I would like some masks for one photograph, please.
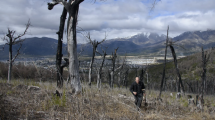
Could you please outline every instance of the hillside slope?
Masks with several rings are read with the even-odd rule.
[[[198,93],[200,89],[201,82],[202,66],[202,57],[201,53],[197,53],[192,55],[178,60],[178,67],[180,71],[183,83],[185,87],[185,90],[188,92]],[[209,61],[207,65],[207,93],[210,94],[214,94],[215,90],[215,80],[214,82],[215,76],[215,50],[212,50],[211,56]],[[166,81],[164,87],[165,85],[166,90],[177,90],[177,80],[178,82],[177,75],[175,69],[174,63],[172,62],[170,62],[166,64]],[[148,70],[150,80],[150,84],[154,84],[153,87],[159,89],[160,87],[160,82],[162,77],[163,67],[164,66],[163,64],[159,64],[159,65],[150,66]]]

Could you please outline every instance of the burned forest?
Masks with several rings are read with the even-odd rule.
[[[215,4],[214,0],[207,0],[203,1],[193,0],[182,1],[162,0],[139,0],[135,1],[113,0],[46,0],[42,1],[32,0],[13,1],[2,1],[0,9],[0,105],[0,120],[165,120],[211,120],[215,119],[215,23],[213,20],[215,17]]]

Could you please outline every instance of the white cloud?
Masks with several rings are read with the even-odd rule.
[[[78,20],[79,20],[78,26],[87,31],[91,31],[93,38],[99,40],[103,39],[105,31],[108,33],[108,39],[119,37],[127,37],[138,33],[145,32],[154,32],[166,34],[166,29],[169,24],[170,28],[170,35],[173,37],[183,32],[188,31],[215,29],[215,0],[163,0],[156,5],[154,11],[150,12],[151,3],[147,0],[108,0],[104,2],[98,1],[95,3],[91,0],[86,0],[80,4],[80,11]],[[1,2],[0,9],[0,33],[6,33],[7,28],[15,29],[20,34],[24,29],[28,19],[31,19],[32,26],[30,28],[28,37],[48,37],[57,38],[56,32],[58,31],[58,28],[61,14],[63,9],[62,5],[58,5],[54,7],[51,11],[47,9],[47,2],[51,0],[7,0]],[[84,42],[84,37],[80,34],[78,34],[78,42]],[[66,41],[66,37],[64,37],[64,41]]]

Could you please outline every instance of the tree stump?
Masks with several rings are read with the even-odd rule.
[[[192,98],[192,95],[187,95],[188,99],[188,105],[190,106],[194,106],[195,105],[194,98]]]
[[[178,92],[176,95],[176,99],[180,99],[181,97],[181,93]]]
[[[203,95],[196,95],[196,104],[197,108],[200,108],[198,109],[203,110],[204,104],[204,100],[202,96]]]

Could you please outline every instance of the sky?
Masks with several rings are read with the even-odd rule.
[[[189,31],[195,31],[199,30],[204,31],[210,29],[215,29],[215,0],[161,0],[157,3],[152,12],[151,9],[154,0],[108,0],[102,1],[86,0],[80,4],[80,8],[78,20],[78,35],[77,39],[78,43],[83,43],[87,42],[86,38],[82,35],[87,32],[91,32],[91,38],[100,41],[105,37],[105,34],[107,34],[107,39],[129,37],[141,33],[150,32],[154,32],[160,34],[166,34],[166,29],[169,24],[170,30],[169,34],[172,38],[184,32]],[[63,5],[56,5],[53,10],[47,10],[47,3],[52,1],[50,0],[2,0],[0,6],[0,35],[1,39],[7,32],[8,27],[9,28],[17,31],[17,35],[23,32],[25,28],[25,25],[30,18],[31,24],[32,25],[29,29],[26,38],[31,37],[48,37],[57,39],[57,35],[56,33],[58,30],[60,21],[60,17],[63,9]],[[64,35],[64,42],[66,42],[66,35]],[[0,44],[3,44],[3,42],[0,38]]]

